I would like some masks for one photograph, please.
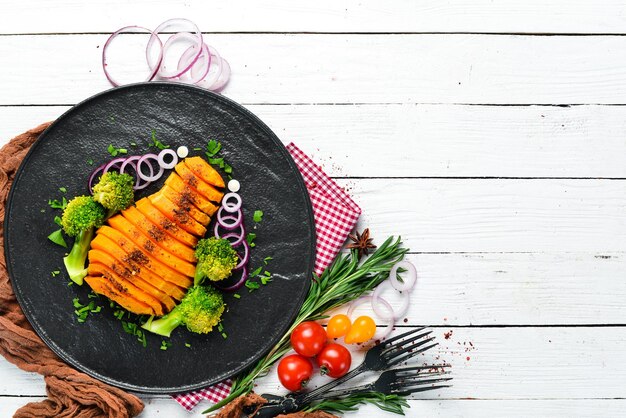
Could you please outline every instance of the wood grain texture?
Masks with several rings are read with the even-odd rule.
[[[512,0],[455,0],[443,2],[436,0],[398,0],[391,2],[382,2],[374,0],[350,1],[323,0],[305,4],[271,0],[255,1],[237,0],[222,4],[198,0],[150,1],[144,0],[129,2],[121,0],[107,1],[99,0],[86,3],[76,0],[61,0],[52,5],[44,0],[29,0],[18,2],[2,0],[3,13],[0,19],[1,33],[111,32],[126,24],[137,24],[153,28],[168,17],[190,17],[205,31],[221,31],[336,32],[473,32],[556,33],[624,33],[623,19],[626,9],[622,1],[606,0],[599,2],[557,0],[548,2],[537,0],[519,2]]]
[[[231,64],[233,76],[224,94],[241,103],[430,103],[509,104],[623,104],[626,96],[626,77],[623,71],[623,51],[626,46],[626,36],[595,37],[555,36],[421,35],[243,34],[217,34],[207,38]],[[0,67],[0,77],[3,93],[0,97],[0,105],[37,104],[72,104],[109,87],[101,69],[101,49],[107,35],[48,35],[44,36],[0,36],[0,56],[12,65]],[[121,60],[126,63],[124,69],[130,80],[144,80],[145,69],[135,50],[127,57],[120,48]],[[323,51],[323,59],[311,60],[311,51]],[[46,77],[42,77],[41,62],[45,63]],[[68,62],[68,57],[81,58]],[[64,85],[73,87],[69,89],[58,88]],[[25,79],[30,88],[24,89]],[[142,37],[135,35],[138,43]]]
[[[586,252],[598,253],[624,250],[626,241],[625,207],[626,203],[626,189],[620,180],[570,180],[432,179],[348,179],[339,181],[355,198],[364,211],[358,223],[361,228],[369,226],[375,238],[401,234],[411,251],[424,252]]]
[[[247,105],[248,109],[260,117],[286,143],[293,141],[334,177],[551,177],[626,178],[626,165],[622,163],[626,150],[623,134],[626,130],[626,106],[575,106],[571,107],[533,106],[396,105]],[[0,145],[12,137],[46,120],[54,120],[69,106],[25,106],[21,107],[0,107]]]
[[[454,386],[439,391],[415,395],[415,399],[462,399],[467,398],[490,399],[563,399],[624,398],[626,394],[621,384],[626,368],[626,364],[622,361],[623,347],[626,342],[626,329],[619,327],[597,328],[593,327],[499,328],[464,328],[447,327],[434,329],[434,334],[441,345],[419,357],[417,363],[445,362],[451,365]],[[24,373],[2,360],[0,364],[0,374],[5,378],[0,393],[4,395],[42,396],[44,392],[40,376]],[[284,393],[273,369],[266,377],[258,381],[257,392]],[[362,360],[362,353],[354,352],[353,357],[354,367]],[[354,381],[364,382],[376,377],[367,375]],[[311,385],[326,382],[323,378],[317,377]],[[446,340],[444,334],[451,332],[451,336]]]

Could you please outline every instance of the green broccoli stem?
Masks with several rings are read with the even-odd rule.
[[[89,228],[89,229],[81,231],[76,237],[70,252],[64,259],[64,264],[71,280],[78,285],[82,285],[84,277],[87,275],[87,268],[85,268],[85,264],[90,247],[90,243],[94,235],[94,228]]]
[[[142,325],[142,328],[152,333],[167,337],[170,337],[172,331],[184,322],[182,320],[182,315],[180,315],[178,310],[175,307],[170,313],[154,321],[152,318]]]
[[[194,276],[194,286],[198,286],[202,284],[205,278],[205,276],[199,268],[196,268]]]

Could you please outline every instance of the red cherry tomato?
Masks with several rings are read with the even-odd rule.
[[[327,339],[327,334],[323,327],[317,323],[312,321],[307,321],[298,325],[293,331],[290,338],[291,344],[294,349],[297,353],[306,357],[312,357],[318,354],[322,349],[326,343]]]
[[[317,363],[320,368],[321,375],[325,374],[333,378],[338,378],[344,375],[349,371],[351,364],[351,353],[342,345],[334,343],[330,343],[324,347],[317,357]]]
[[[339,338],[345,336],[349,331],[351,327],[351,322],[350,318],[346,315],[342,314],[338,314],[331,317],[327,325],[326,329],[328,338]]]
[[[277,370],[279,379],[282,385],[287,389],[291,391],[297,391],[302,389],[310,379],[313,373],[313,367],[310,360],[298,354],[293,354],[283,358],[280,362]]]

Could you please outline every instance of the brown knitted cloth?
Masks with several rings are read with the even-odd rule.
[[[135,396],[105,384],[71,368],[59,359],[42,341],[34,332],[16,301],[6,268],[3,237],[5,206],[8,193],[18,167],[33,143],[50,123],[45,123],[14,138],[0,150],[0,238],[0,353],[9,361],[25,371],[41,373],[45,379],[48,398],[40,402],[29,403],[21,408],[15,413],[14,418],[67,418],[71,417],[84,418],[124,418],[137,416],[143,409],[143,403]]]

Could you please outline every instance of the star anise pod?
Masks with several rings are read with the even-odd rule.
[[[368,255],[370,249],[375,249],[376,245],[372,244],[373,238],[370,238],[369,228],[366,228],[361,234],[356,230],[356,235],[350,234],[349,237],[353,242],[346,247],[349,249],[357,249],[359,259],[364,255]]]

